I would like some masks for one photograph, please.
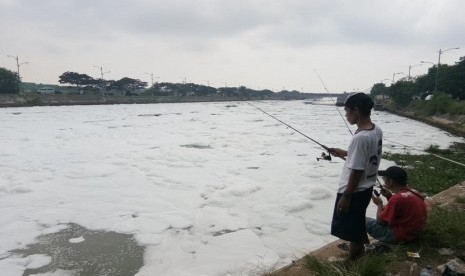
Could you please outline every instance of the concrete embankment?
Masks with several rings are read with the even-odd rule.
[[[216,96],[212,97],[200,97],[192,96],[188,97],[172,96],[113,96],[91,95],[69,95],[65,94],[51,95],[24,94],[22,95],[0,95],[0,107],[13,107],[36,106],[49,106],[72,105],[100,105],[123,104],[139,104],[162,103],[189,102],[231,101],[246,100],[241,98]]]
[[[422,116],[416,115],[414,111],[393,109],[394,108],[385,107],[385,111],[401,116],[416,120],[438,128],[457,136],[464,137],[465,139],[465,115],[454,115],[446,114],[438,116]]]
[[[6,94],[0,94],[0,107],[45,106],[72,105],[100,105],[123,104],[139,104],[162,103],[202,102],[216,102],[256,100],[304,100],[324,97],[325,95],[320,94],[302,93],[289,95],[287,94],[279,94],[253,97],[249,96],[242,96],[238,95],[234,96],[212,95],[208,96],[153,96],[149,95],[135,96],[111,95],[92,95],[88,94],[84,95],[68,94],[40,95],[32,92],[27,94],[12,95]]]

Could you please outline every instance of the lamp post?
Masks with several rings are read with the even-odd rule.
[[[155,89],[154,86],[154,79],[158,79],[160,77],[154,77],[153,73],[144,73],[151,76],[151,85],[152,95],[153,97],[155,92],[154,89]]]
[[[100,69],[101,79],[101,85],[102,91],[104,87],[104,74],[109,73],[111,72],[109,71],[105,71],[104,73],[103,68],[103,66],[99,66],[95,65],[92,67],[98,68]],[[105,91],[103,91],[103,94],[105,95]]]
[[[434,92],[437,92],[438,81],[439,75],[439,71],[441,55],[446,52],[451,50],[460,49],[459,47],[454,47],[456,48],[450,48],[445,50],[439,49],[438,61],[437,68],[436,76],[435,87]]]
[[[103,68],[104,67],[95,65],[93,67],[99,68],[100,70],[101,78],[102,82],[104,78],[104,74],[112,72],[110,71],[105,71],[104,73]]]
[[[150,75],[151,77],[151,85],[153,88],[154,82],[154,77],[153,73],[145,73],[146,75]]]
[[[410,65],[409,64],[408,79],[411,80],[411,68],[413,67],[420,66],[424,65],[421,63],[420,64]]]
[[[158,79],[161,77],[154,77],[153,73],[144,73],[151,76],[151,86],[153,87],[155,83],[154,80],[154,79]]]
[[[392,85],[394,83],[395,75],[402,74],[406,74],[403,72],[396,72],[398,73],[393,73],[392,81]]]
[[[7,55],[7,56],[15,59],[16,61],[17,69],[18,83],[18,88],[19,92],[22,92],[21,80],[20,71],[20,67],[25,64],[29,64],[29,62],[28,61],[19,63],[19,58],[16,54],[16,56],[11,55]]]

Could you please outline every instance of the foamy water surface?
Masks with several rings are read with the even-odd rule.
[[[35,107],[0,109],[0,270],[3,275],[21,275],[28,266],[39,267],[50,261],[48,256],[38,256],[30,262],[9,252],[30,244],[40,235],[60,230],[64,224],[75,223],[90,229],[112,231],[134,235],[138,243],[145,246],[144,265],[137,275],[245,275],[260,267],[282,266],[312,250],[334,240],[329,231],[338,178],[343,164],[341,160],[317,161],[323,150],[317,145],[244,102],[136,105]],[[302,101],[264,101],[253,103],[328,147],[346,148],[351,136],[334,106],[306,104]],[[445,147],[455,141],[464,141],[445,132],[418,122],[383,112],[374,112],[373,119],[383,130],[386,138],[384,150],[399,151],[397,143],[422,148],[435,144]],[[69,242],[78,244],[84,241],[84,237],[76,237]],[[383,160],[381,166],[386,167],[393,163]],[[61,271],[62,275],[73,275],[71,271]],[[368,212],[373,216],[375,211],[372,205]]]

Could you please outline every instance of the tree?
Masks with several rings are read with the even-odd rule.
[[[405,80],[400,80],[393,84],[390,88],[390,92],[389,94],[392,100],[397,104],[401,106],[405,106],[409,104],[412,100],[413,96],[417,94],[418,93],[415,89],[415,83],[411,81]]]
[[[111,88],[114,88],[125,92],[125,94],[136,94],[136,91],[141,89],[145,89],[147,86],[147,82],[143,82],[137,79],[127,78],[129,77],[125,77],[117,81],[115,81],[111,84]]]
[[[376,98],[376,96],[381,95],[387,94],[388,90],[385,84],[383,83],[378,83],[374,84],[370,92],[370,94],[372,98]]]
[[[449,73],[449,78],[447,84],[448,84],[448,88],[447,92],[450,93],[453,99],[464,100],[465,100],[465,57],[461,57],[459,62],[457,62],[455,66],[452,67]]]
[[[19,93],[19,90],[20,80],[17,73],[11,71],[5,68],[0,68],[0,94],[15,94]]]
[[[76,85],[78,88],[83,86],[94,85],[98,82],[98,81],[89,76],[85,74],[81,74],[74,72],[70,72],[68,71],[59,76],[59,83],[67,83],[72,85]]]

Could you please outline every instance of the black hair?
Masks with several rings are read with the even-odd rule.
[[[398,185],[402,186],[406,186],[407,185],[408,177],[406,171],[400,167],[396,166],[391,166],[386,170],[382,171],[378,171],[378,176],[382,176],[395,181]]]
[[[373,108],[374,104],[374,103],[370,96],[364,93],[360,92],[358,93],[350,94],[346,99],[344,105],[344,106],[349,108],[351,109],[358,108],[359,111],[361,115],[368,116],[372,115],[371,114],[371,109]]]

